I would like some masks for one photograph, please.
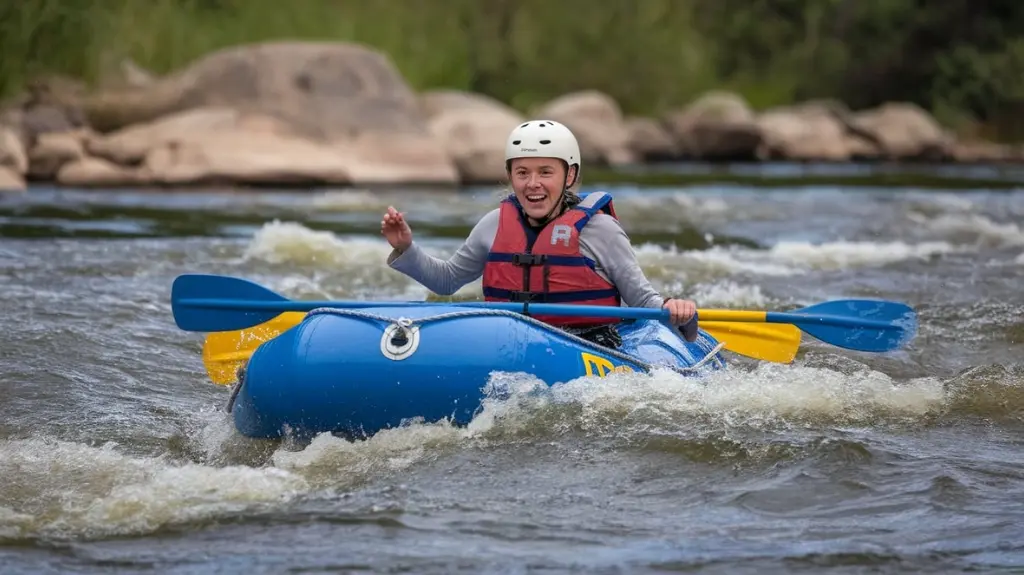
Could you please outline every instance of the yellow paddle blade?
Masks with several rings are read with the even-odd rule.
[[[698,326],[720,342],[725,342],[725,349],[741,355],[765,361],[784,363],[792,363],[800,344],[801,330],[792,324],[766,324],[720,321],[700,321]]]
[[[285,312],[262,324],[241,331],[213,332],[205,339],[202,355],[204,364],[211,380],[218,385],[228,385],[235,383],[238,368],[244,365],[252,354],[261,344],[274,338],[299,323],[307,315],[302,312]]]

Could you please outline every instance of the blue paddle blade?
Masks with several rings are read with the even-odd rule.
[[[261,309],[257,308],[243,309],[236,307],[210,305],[204,305],[203,301],[224,300],[239,300],[253,302],[288,302],[287,298],[253,282],[244,279],[227,276],[204,274],[182,274],[173,281],[171,295],[172,311],[177,327],[187,331],[230,331],[243,329],[260,324],[277,316],[285,310]]]
[[[793,323],[810,335],[824,342],[847,349],[871,352],[885,352],[902,348],[915,337],[917,329],[916,312],[906,304],[883,300],[851,299],[825,302],[787,313],[768,312],[766,319],[770,322]]]

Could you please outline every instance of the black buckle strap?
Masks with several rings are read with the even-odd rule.
[[[511,291],[509,295],[509,301],[517,303],[527,303],[532,302],[536,303],[546,301],[545,293],[541,292],[525,291]]]
[[[546,262],[548,255],[540,254],[517,253],[512,255],[512,264],[519,266],[529,266],[540,265]]]

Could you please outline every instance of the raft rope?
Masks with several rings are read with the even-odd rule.
[[[717,355],[724,347],[724,341],[713,347],[702,337],[697,339],[697,344],[706,355],[692,366],[684,368],[668,365],[663,366],[647,363],[636,357],[611,348],[605,348],[571,333],[564,331],[532,317],[511,311],[492,309],[483,309],[452,311],[428,317],[413,319],[403,317],[397,318],[386,316],[363,310],[324,307],[314,309],[308,312],[308,316],[326,314],[352,317],[395,325],[406,331],[415,324],[421,324],[465,317],[496,316],[512,317],[552,333],[566,337],[572,341],[603,354],[612,356],[621,360],[637,364],[648,372],[658,367],[666,367],[684,375],[694,374],[711,361],[715,361],[719,368],[725,365]]]
[[[246,366],[240,366],[236,373],[236,382],[232,388],[227,402],[224,409],[224,412],[231,413],[240,391],[244,382],[246,371]]]

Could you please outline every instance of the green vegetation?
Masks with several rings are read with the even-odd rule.
[[[930,110],[942,121],[964,131],[981,122],[986,138],[1024,140],[1024,4],[1016,0],[944,0],[556,0],[263,0],[19,0],[0,3],[0,94],[14,94],[35,74],[61,73],[93,82],[125,56],[160,74],[213,50],[238,43],[284,38],[357,41],[385,50],[416,89],[448,87],[488,93],[523,110],[572,89],[595,88],[611,94],[630,113],[654,114],[684,103],[711,87],[737,90],[758,108],[818,97],[834,97],[858,109],[890,100],[911,100]]]

